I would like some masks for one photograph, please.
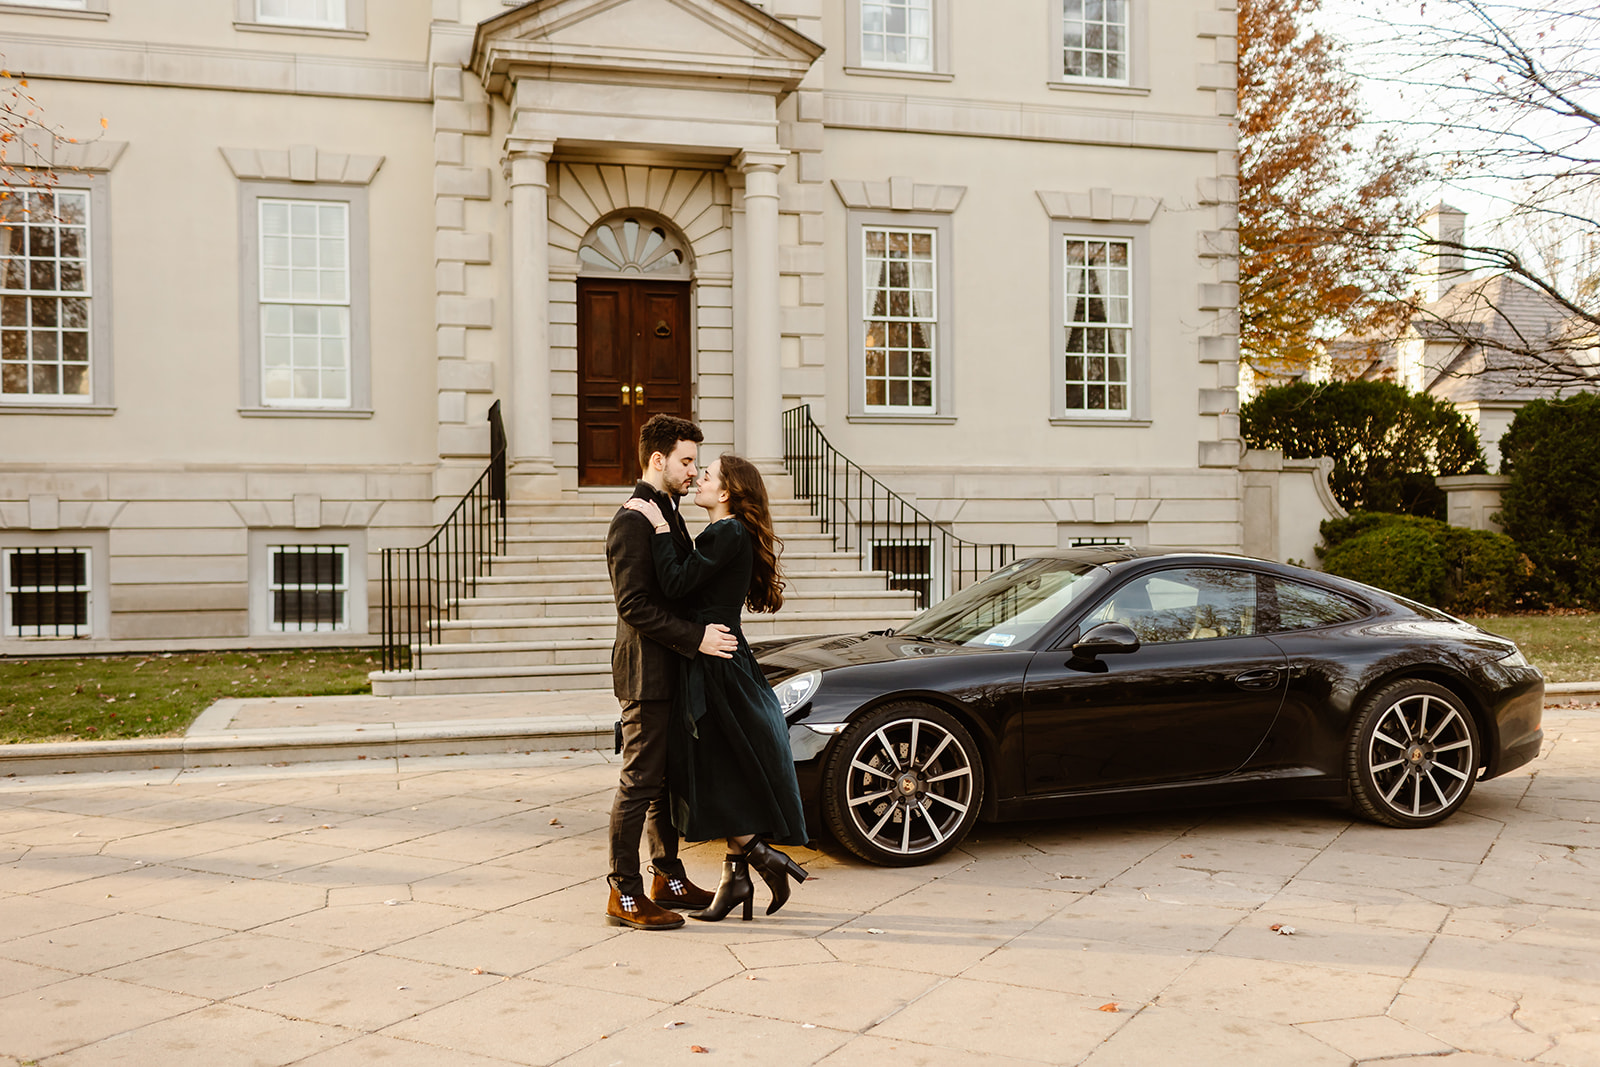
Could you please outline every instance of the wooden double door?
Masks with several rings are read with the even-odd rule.
[[[579,481],[582,486],[633,485],[640,473],[636,447],[640,428],[648,418],[661,412],[692,420],[689,282],[656,280],[580,278],[577,284],[578,400]]]

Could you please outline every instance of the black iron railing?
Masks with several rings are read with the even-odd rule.
[[[475,593],[478,579],[489,573],[494,555],[505,551],[507,531],[506,506],[507,463],[506,442],[499,400],[489,410],[491,460],[489,465],[426,544],[415,548],[385,548],[382,552],[382,613],[383,627],[382,670],[411,670],[415,648],[439,641],[439,621],[458,616],[461,601]]]
[[[808,404],[783,412],[785,467],[793,480],[796,497],[808,501],[824,532],[831,533],[835,550],[854,552],[866,569],[885,571],[887,588],[914,591],[920,607],[926,608],[1010,562],[1017,555],[1014,544],[981,544],[961,539],[836,450],[811,418]]]

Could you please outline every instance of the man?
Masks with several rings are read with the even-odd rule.
[[[692,659],[698,652],[730,659],[738,641],[726,626],[690,623],[661,590],[651,549],[652,525],[643,515],[622,507],[611,522],[607,540],[607,560],[618,613],[617,636],[613,651],[614,692],[622,705],[623,762],[611,814],[608,922],[647,930],[681,928],[685,919],[667,907],[705,908],[713,896],[690,883],[677,854],[678,840],[665,787],[669,722],[682,658]],[[654,501],[668,521],[675,544],[685,554],[693,545],[675,502],[695,484],[698,446],[704,437],[694,422],[658,413],[642,426],[638,450],[642,474],[632,496]],[[639,861],[640,831],[647,831],[654,877],[650,896],[645,896]]]

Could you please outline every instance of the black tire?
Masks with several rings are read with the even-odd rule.
[[[1374,822],[1397,828],[1418,828],[1436,825],[1459,809],[1469,796],[1480,769],[1481,745],[1476,722],[1461,698],[1441,685],[1421,680],[1400,680],[1384,687],[1365,699],[1353,721],[1347,753],[1346,767],[1351,800],[1356,813]]]
[[[942,709],[921,703],[903,702],[881,706],[846,728],[832,747],[822,777],[822,814],[832,834],[850,851],[876,865],[902,867],[924,864],[950,851],[966,836],[978,817],[985,777],[980,750],[966,726]]]

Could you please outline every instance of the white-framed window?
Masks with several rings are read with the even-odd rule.
[[[1132,539],[1127,536],[1073,536],[1070,541],[1070,548],[1122,547],[1132,545]]]
[[[90,547],[17,547],[0,550],[0,578],[3,582],[4,635],[13,638],[68,638],[89,636],[92,628],[91,590],[93,572]]]
[[[246,31],[365,39],[367,0],[233,0],[235,5],[234,24],[236,29]]]
[[[1101,81],[1116,84],[1127,84],[1130,80],[1130,0],[1059,0],[1062,4],[1062,77],[1068,80]]]
[[[254,0],[256,21],[265,24],[318,27],[332,29],[345,29],[348,25],[345,0]]]
[[[936,411],[935,381],[938,337],[937,230],[917,227],[863,226],[861,232],[864,281],[864,378],[866,411],[929,413]]]
[[[951,215],[947,213],[851,209],[847,217],[850,363],[849,419],[870,421],[954,422]]]
[[[1125,238],[1092,237],[1069,234],[1061,240],[1064,316],[1062,336],[1064,411],[1077,414],[1126,416],[1131,409],[1133,309],[1132,241]]]
[[[947,81],[951,79],[949,37],[949,0],[845,0],[845,17],[848,28],[844,58],[846,73]]]
[[[933,69],[933,0],[860,0],[861,65],[929,70]]]
[[[42,15],[63,15],[71,17],[81,17],[86,15],[92,18],[103,19],[107,17],[109,4],[109,0],[0,0],[0,11],[18,11],[22,13],[36,13]],[[30,11],[23,9],[35,9]]]
[[[252,266],[240,273],[241,359],[241,414],[248,416],[362,418],[371,416],[369,271],[368,264],[368,191],[365,186],[324,183],[245,181],[240,186],[240,236],[242,261]]]
[[[91,355],[91,301],[94,295],[90,265],[91,198],[89,189],[41,187],[10,190],[0,202],[0,399],[8,403],[89,404],[95,396]]]
[[[275,632],[340,631],[349,630],[349,548],[344,545],[316,544],[312,545],[270,545],[267,554],[267,586],[270,630]]]
[[[259,224],[261,359],[262,403],[268,406],[345,407],[351,406],[351,312],[349,203],[262,198],[258,200]]]

